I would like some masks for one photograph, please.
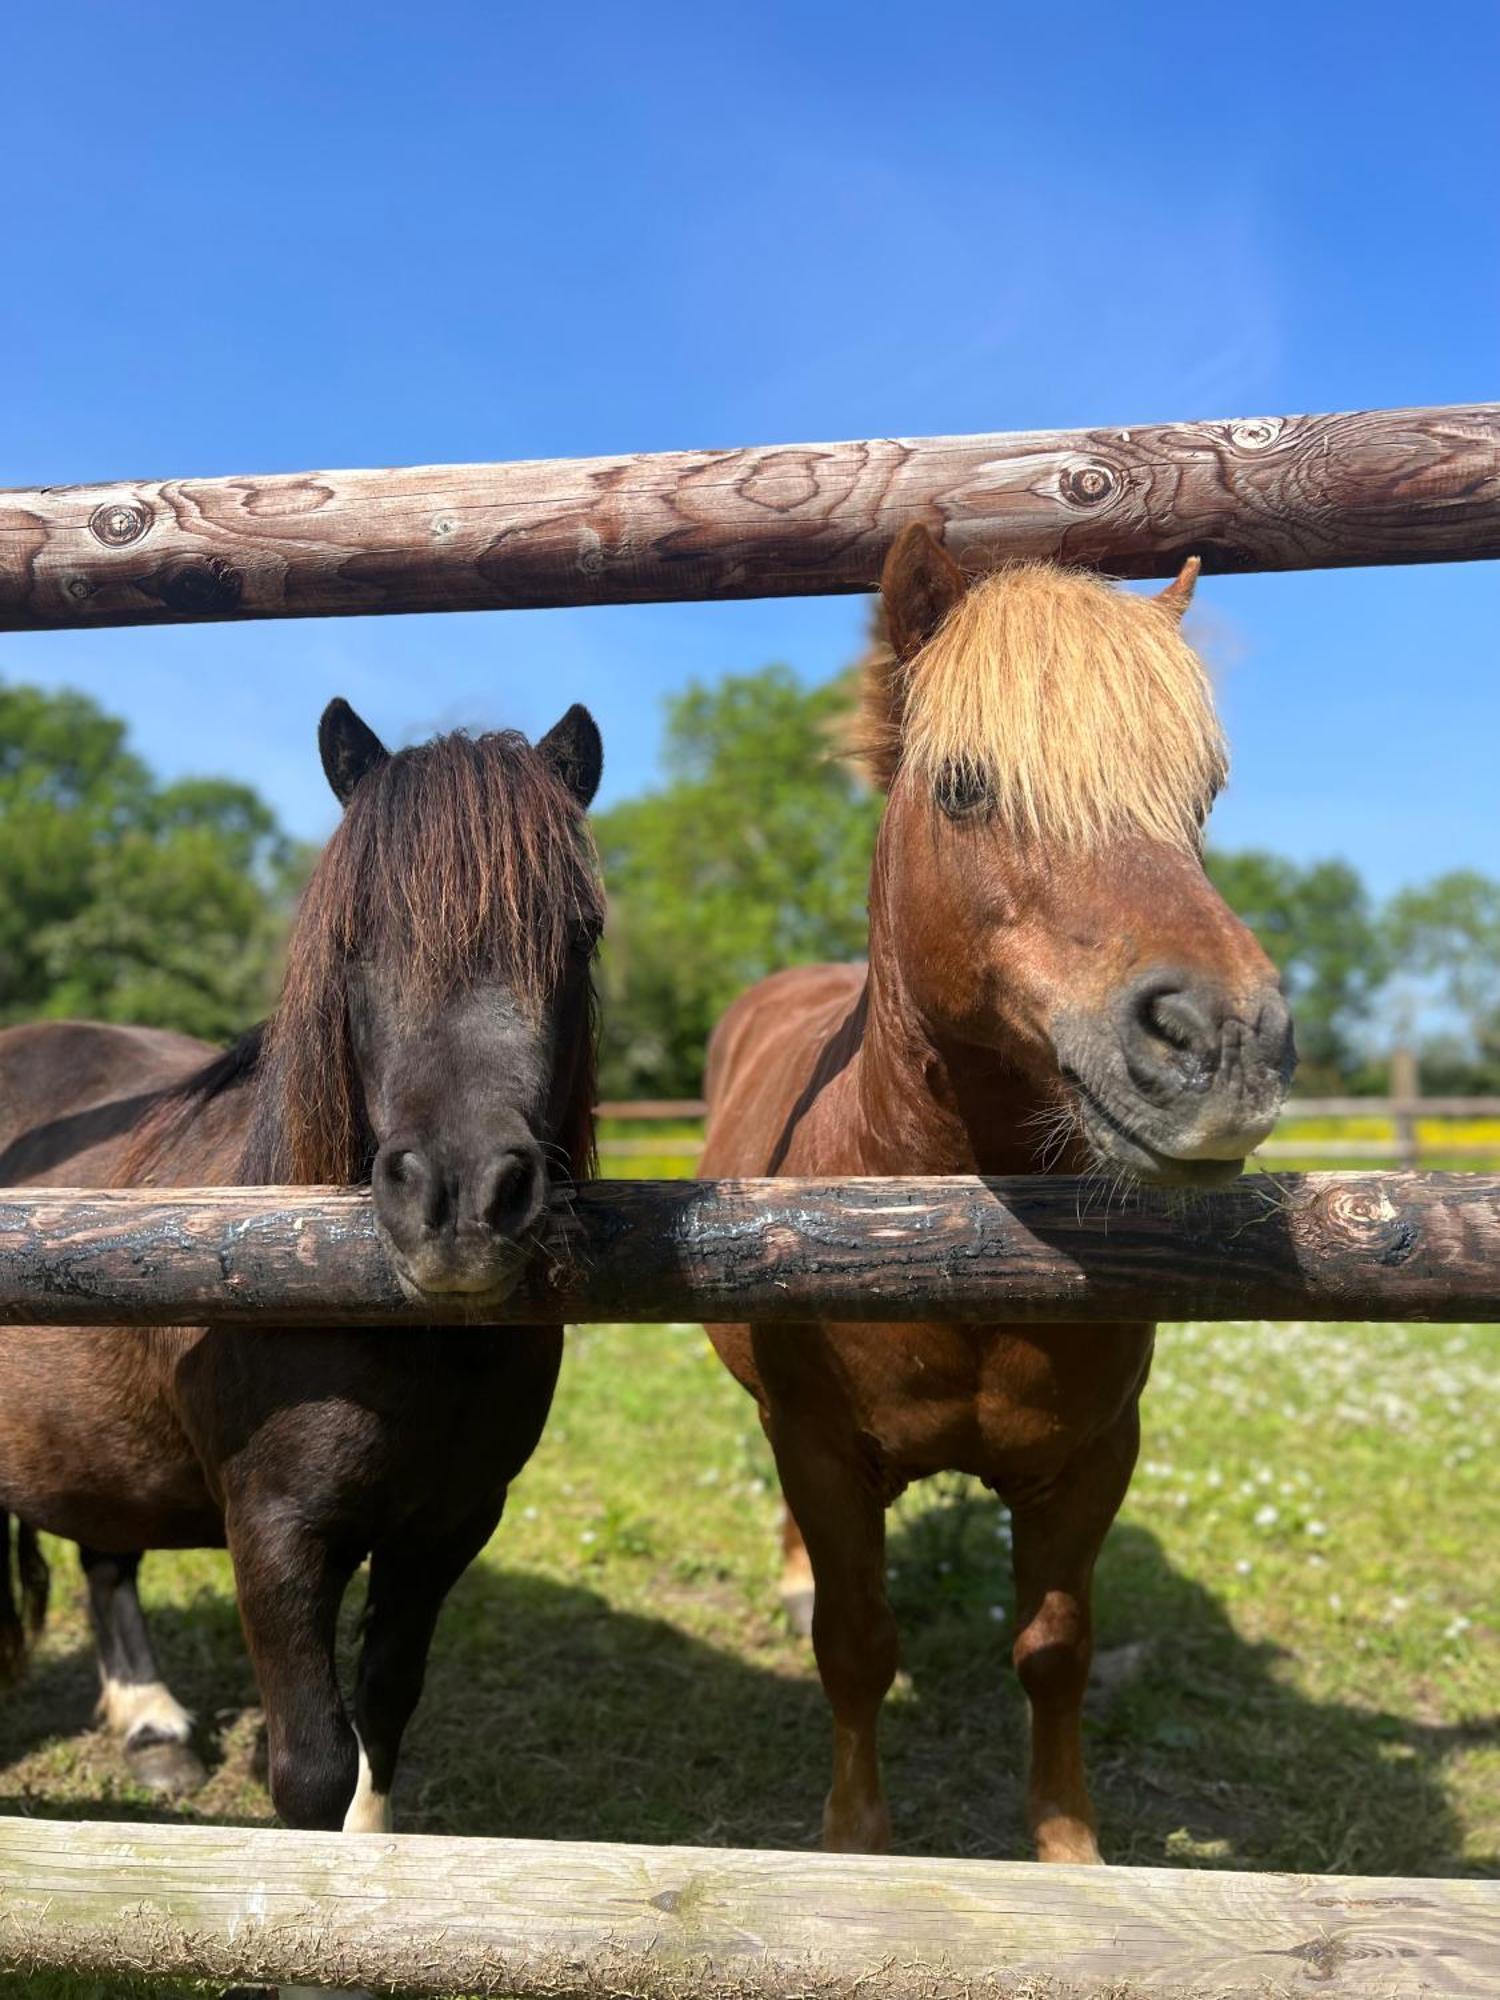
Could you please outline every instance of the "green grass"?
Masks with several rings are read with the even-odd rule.
[[[1500,1868],[1500,1627],[1500,1485],[1492,1477],[1500,1399],[1500,1328],[1225,1325],[1165,1327],[1146,1405],[1143,1463],[1097,1574],[1099,1626],[1109,1684],[1091,1700],[1087,1736],[1106,1854],[1114,1861],[1408,1874],[1488,1874]],[[813,1844],[826,1772],[828,1726],[805,1646],[785,1634],[776,1612],[773,1473],[750,1406],[692,1327],[588,1328],[572,1334],[553,1422],[498,1534],[450,1600],[397,1788],[398,1823],[411,1831],[797,1847]],[[1006,1658],[1013,1617],[1004,1510],[970,1482],[948,1478],[909,1494],[891,1517],[892,1590],[904,1632],[904,1670],[889,1706],[885,1753],[899,1848],[922,1853],[1024,1856],[1019,1792],[1026,1714]],[[27,1684],[0,1704],[0,1811],[108,1818],[155,1814],[91,1719],[92,1666],[69,1552],[58,1546],[58,1610]],[[212,1782],[180,1815],[266,1822],[254,1690],[238,1636],[226,1558],[213,1553],[152,1556],[145,1591],[170,1681],[200,1716]],[[126,1987],[45,1978],[27,1984],[28,2000],[88,2000]]]
[[[1500,1329],[1228,1325],[1166,1328],[1147,1404],[1143,1466],[1099,1568],[1100,1637],[1117,1677],[1090,1714],[1090,1746],[1107,1852],[1118,1861],[1420,1874],[1494,1870],[1500,1845],[1500,1727],[1493,1710],[1500,1645],[1500,1490],[1493,1479]],[[692,1327],[590,1328],[573,1334],[554,1420],[495,1541],[451,1598],[397,1792],[401,1823],[411,1830],[790,1846],[812,1843],[825,1776],[827,1723],[806,1652],[776,1617],[772,1470],[750,1408]],[[1019,1855],[1024,1707],[1005,1660],[1013,1614],[1003,1510],[958,1479],[930,1482],[894,1510],[890,1558],[906,1663],[890,1707],[886,1755],[900,1847],[933,1853]],[[0,1707],[0,1810],[109,1817],[152,1809],[127,1783],[112,1744],[89,1726],[93,1673],[67,1551],[53,1548],[62,1570],[57,1614],[28,1683]],[[254,1821],[271,1817],[256,1767],[257,1719],[222,1555],[154,1555],[146,1589],[169,1678],[201,1718],[214,1776],[187,1812]]]

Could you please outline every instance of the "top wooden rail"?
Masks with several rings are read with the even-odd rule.
[[[1004,557],[1050,557],[1131,577],[1170,575],[1193,552],[1211,573],[1500,557],[1500,404],[1074,430],[780,446],[587,459],[149,481],[0,491],[0,630],[869,591],[893,534],[909,520],[927,521],[959,560],[978,570]]]

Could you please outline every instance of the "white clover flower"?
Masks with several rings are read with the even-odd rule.
[[[1263,1529],[1273,1526],[1279,1518],[1279,1511],[1274,1504],[1266,1503],[1259,1508],[1254,1516],[1254,1525]]]

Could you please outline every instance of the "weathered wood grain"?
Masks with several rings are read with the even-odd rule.
[[[1213,572],[1500,557],[1500,404],[927,439],[891,439],[607,458],[158,481],[0,491],[0,630],[842,592],[872,589],[891,536],[909,520],[927,521],[962,562],[979,569],[1006,555],[1057,558],[1133,577],[1172,574],[1191,551]]]
[[[472,1308],[478,1322],[953,1318],[1108,1322],[1141,1317],[1470,1321],[1500,1318],[1500,1177],[1444,1173],[1319,1174],[1250,1178],[1211,1196],[1143,1194],[1106,1200],[1098,1186],[1065,1178],[592,1182],[575,1191],[570,1264],[499,1304]],[[434,1309],[404,1297],[384,1257],[367,1195],[305,1188],[74,1191],[48,1188],[0,1190],[0,1321],[15,1323],[427,1323]]]
[[[514,1995],[521,2000],[786,2000],[857,1993],[872,2000],[999,2000],[1001,1996],[1151,1995],[1226,2000],[1304,1992],[1333,2000],[1500,1994],[1500,1883],[1036,1866],[1031,1864],[518,1841],[496,1841],[0,1819],[0,1966],[11,1969]]]

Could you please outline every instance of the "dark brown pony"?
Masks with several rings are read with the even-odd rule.
[[[1205,1187],[1232,1177],[1273,1124],[1294,1062],[1289,1018],[1270,962],[1205,879],[1199,832],[1226,765],[1203,671],[1178,630],[1196,566],[1154,600],[1042,564],[969,581],[921,527],[897,538],[881,584],[889,644],[865,669],[866,756],[888,795],[871,882],[869,965],[784,971],[742,996],[717,1027],[709,1057],[707,1175],[1004,1174],[1091,1169],[1150,1184]],[[979,1476],[1012,1508],[1018,1616],[1013,1657],[1033,1715],[1028,1818],[1041,1859],[1081,1862],[1099,1859],[1081,1754],[1080,1712],[1089,1666],[1091,1569],[1131,1478],[1154,1327],[978,1326],[935,1323],[711,1326],[720,1357],[759,1402],[789,1507],[785,1598],[806,1613],[834,1723],[834,1767],[823,1832],[830,1848],[879,1849],[890,1831],[877,1758],[877,1716],[896,1669],[897,1637],[885,1586],[884,1509],[910,1481],[949,1468]]]
[[[0,1180],[89,1185],[273,1182],[372,1184],[376,1221],[404,1286],[433,1313],[423,1330],[0,1329],[0,1506],[23,1522],[22,1556],[41,1527],[83,1545],[107,1716],[144,1781],[175,1789],[202,1775],[188,1746],[190,1720],[160,1681],[135,1594],[142,1550],[227,1543],[266,1717],[271,1795],[283,1820],[300,1827],[381,1827],[402,1733],[419,1695],[434,1623],[449,1588],[489,1536],[545,1422],[560,1359],[561,1327],[451,1324],[512,1290],[559,1223],[553,1182],[590,1171],[595,1068],[590,967],[603,907],[584,818],[601,770],[598,730],[576,707],[534,749],[516,734],[452,735],[391,756],[344,702],[333,703],[319,730],[325,770],[346,811],[310,882],[292,934],[285,988],[272,1020],[223,1056],[174,1034],[82,1024],[37,1025],[0,1035]],[[368,1606],[351,1730],[334,1672],[335,1622],[348,1581],[370,1559]],[[9,1609],[13,1653],[19,1614],[8,1582],[0,1610]]]

